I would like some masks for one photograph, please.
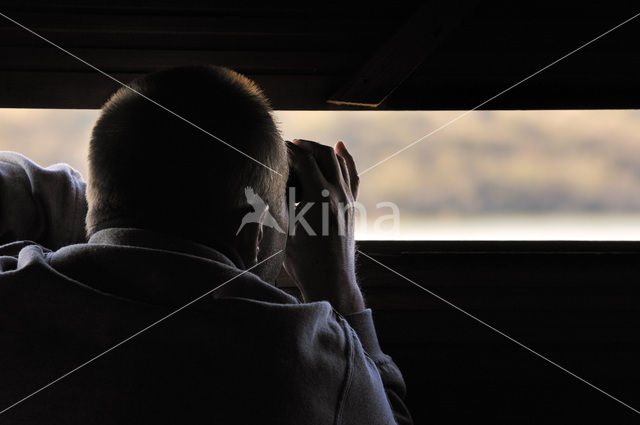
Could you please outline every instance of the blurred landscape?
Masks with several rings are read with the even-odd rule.
[[[366,207],[366,220],[360,220],[357,236],[362,239],[547,239],[640,240],[640,110],[572,110],[566,111],[474,111],[394,157],[370,169],[373,165],[460,115],[463,111],[278,111],[277,116],[284,138],[302,138],[332,145],[342,139],[354,156],[362,175],[359,201]],[[39,110],[1,109],[0,114],[0,149],[17,151],[44,165],[65,161],[86,176],[86,152],[90,131],[99,111],[77,110]],[[400,212],[398,228],[392,231],[393,220],[387,219],[376,229],[374,221],[393,212],[389,207],[375,207],[379,202],[393,202]]]

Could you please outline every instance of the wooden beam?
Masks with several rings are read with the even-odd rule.
[[[225,66],[246,74],[335,75],[344,72],[345,64],[357,63],[345,53],[334,51],[322,52],[300,51],[235,51],[192,49],[145,49],[92,48],[69,48],[70,52],[106,72],[125,73],[145,73],[170,67],[203,64],[212,64]],[[59,72],[89,72],[87,65],[51,46],[0,46],[0,71]]]
[[[86,72],[22,71],[0,71],[0,108],[51,108],[98,109],[119,86],[116,82],[92,70]],[[250,78],[254,79],[271,100],[275,109],[306,110],[327,108],[324,99],[337,82],[337,77],[332,76],[296,75],[281,75],[247,74]],[[115,78],[126,83],[144,73],[117,73],[109,73]]]
[[[547,78],[530,81],[509,95],[498,98],[482,109],[640,109],[640,97],[636,95],[640,89],[637,79],[617,73],[596,78],[579,77]],[[0,108],[56,108],[89,109],[98,108],[119,85],[98,72],[52,71],[47,69],[38,72],[18,70],[0,70]],[[384,110],[464,110],[476,106],[478,102],[495,94],[514,81],[516,76],[509,79],[502,77],[489,82],[471,78],[462,79],[451,79],[433,78],[428,84],[423,80],[413,79],[384,104]],[[326,98],[341,80],[340,76],[320,75],[281,75],[247,74],[263,88],[276,110],[321,110],[362,109],[369,108],[328,104]],[[142,74],[137,73],[109,72],[125,83]]]
[[[459,24],[470,8],[468,2],[464,3],[459,1],[428,2],[419,9],[391,38],[387,40],[356,74],[351,78],[326,101],[332,104],[377,107],[424,61]]]

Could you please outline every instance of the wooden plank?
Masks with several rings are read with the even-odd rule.
[[[0,71],[0,108],[53,108],[98,109],[120,85],[97,72],[46,72]],[[323,106],[327,94],[336,81],[336,77],[331,76],[265,75],[249,75],[266,91],[276,109],[305,109]],[[142,74],[115,73],[111,76],[123,82],[128,82]]]
[[[427,253],[539,253],[629,253],[640,253],[640,242],[634,241],[428,241],[410,240],[384,241],[368,240],[366,241],[357,241],[358,248],[368,254],[394,254],[401,255]]]
[[[243,73],[252,74],[307,74],[330,75],[340,73],[354,61],[354,57],[343,52],[277,51],[273,52],[263,51],[214,51],[181,49],[177,50],[165,49],[112,49],[90,48],[72,48],[70,52],[106,72],[127,73],[142,73],[170,67],[198,64],[215,64],[229,67]],[[88,69],[86,65],[65,53],[51,46],[33,47],[22,47],[0,46],[0,57],[4,58],[0,66],[0,70],[22,71],[73,71],[86,72]]]
[[[386,34],[376,33],[353,35],[338,34],[330,32],[298,34],[294,36],[286,33],[255,34],[251,33],[236,34],[232,33],[209,34],[194,32],[168,35],[158,31],[138,32],[109,31],[80,33],[58,30],[41,33],[64,48],[76,48],[91,47],[96,48],[167,49],[189,49],[239,51],[245,50],[282,51],[289,51],[293,50],[314,52],[333,51],[347,51],[368,53],[370,46],[375,46],[382,42]],[[43,46],[43,41],[32,34],[18,27],[0,27],[0,45],[13,46]]]
[[[103,77],[89,72],[58,72],[0,71],[0,107],[63,108],[79,109],[88,108],[99,108],[116,86]],[[491,108],[504,109],[519,109],[526,108],[541,109],[640,108],[640,81],[619,79],[606,82],[567,82],[564,86],[554,85],[550,82],[542,86],[532,82],[516,96],[505,96],[491,103]],[[312,110],[345,109],[346,106],[327,104],[326,99],[341,79],[339,75],[266,75],[251,75],[265,90],[275,108],[283,110]],[[487,93],[493,92],[469,81],[468,85],[444,85],[422,97],[418,88],[409,97],[394,97],[393,103],[385,104],[384,109],[419,110],[458,110],[470,107]],[[115,72],[127,80],[140,74]],[[450,96],[453,91],[458,94]]]
[[[474,311],[497,310],[515,313],[520,312],[528,314],[551,314],[555,311],[570,312],[590,312],[597,316],[604,312],[612,313],[616,311],[640,313],[640,289],[636,290],[630,283],[626,288],[610,287],[604,283],[600,289],[590,287],[578,292],[573,289],[560,286],[549,286],[541,284],[539,288],[521,288],[515,281],[510,288],[492,286],[488,284],[474,285],[470,282],[466,287],[433,287],[429,281],[423,285],[460,306]],[[363,292],[369,306],[390,310],[411,311],[421,310],[438,311],[449,308],[445,303],[409,284],[405,287],[392,288],[386,287],[371,287],[364,285]],[[640,321],[636,321],[639,328]]]
[[[414,6],[420,1],[412,0],[407,0],[391,3],[382,3],[373,8],[364,8],[358,3],[344,3],[338,8],[331,4],[315,3],[282,3],[258,4],[203,2],[199,0],[182,0],[178,3],[174,0],[156,0],[152,2],[145,0],[114,1],[106,0],[32,0],[27,3],[5,0],[0,0],[0,7],[8,11],[41,11],[75,13],[82,12],[90,12],[108,14],[180,14],[184,15],[205,14],[218,16],[277,17],[293,17],[297,18],[306,16],[325,17],[338,16],[356,18],[370,17],[387,18],[406,18],[407,14],[406,9]]]
[[[291,37],[313,34],[322,34],[331,33],[337,37],[358,33],[373,33],[380,27],[389,23],[389,18],[374,18],[356,19],[337,16],[327,17],[301,16],[293,20],[289,17],[267,16],[212,16],[204,14],[186,15],[167,15],[148,13],[143,15],[135,14],[60,13],[50,12],[25,12],[18,11],[6,15],[34,31],[50,33],[71,32],[84,34],[105,32],[114,33],[161,33],[168,37],[194,33],[202,35],[231,34],[236,36],[246,34],[260,35],[279,34]],[[0,17],[0,28],[13,28],[17,25]]]
[[[326,101],[338,105],[351,105],[377,107],[418,67],[459,24],[465,15],[465,10],[469,4],[463,8],[461,2],[455,1],[448,2],[427,2],[386,42],[377,51],[355,75],[351,78]]]

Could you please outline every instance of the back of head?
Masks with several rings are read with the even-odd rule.
[[[244,188],[248,186],[270,206],[274,215],[279,214],[284,194],[288,169],[286,147],[277,129],[268,100],[251,80],[226,68],[211,66],[198,66],[170,69],[147,75],[118,90],[104,106],[93,130],[89,152],[89,170],[87,231],[90,235],[101,229],[109,227],[136,227],[160,231],[207,244],[214,239],[233,235],[237,227],[236,212],[246,206]]]

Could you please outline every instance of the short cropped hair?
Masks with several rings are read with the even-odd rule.
[[[141,77],[121,88],[105,103],[92,131],[89,150],[89,169],[87,231],[89,235],[108,227],[136,227],[172,233],[193,240],[204,242],[218,234],[237,230],[228,229],[233,210],[247,204],[243,189],[249,185],[270,207],[273,214],[281,214],[288,171],[286,146],[278,130],[269,101],[253,81],[229,69],[215,66],[194,66],[164,70]],[[198,129],[172,113],[179,115],[202,129]],[[220,139],[248,156],[238,152],[215,138]]]

